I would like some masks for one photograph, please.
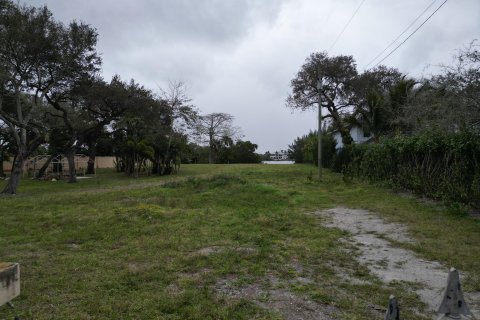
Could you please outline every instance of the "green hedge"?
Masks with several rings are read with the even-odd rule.
[[[316,131],[311,131],[306,135],[296,138],[293,144],[289,146],[289,155],[291,159],[295,161],[295,163],[312,163],[318,166],[318,136]],[[331,134],[324,132],[322,135],[322,167],[326,167],[328,168],[332,167],[332,163],[335,155],[336,145],[335,140]]]
[[[452,134],[447,134],[436,132],[429,132],[414,136],[401,136],[384,140],[376,144],[355,145],[342,149],[337,155],[333,165],[333,169],[348,175],[366,178],[371,181],[385,181],[394,186],[410,190],[435,199],[440,199],[450,203],[466,203],[480,208],[480,134],[471,132],[464,132]]]

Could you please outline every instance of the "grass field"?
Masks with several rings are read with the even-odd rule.
[[[425,319],[414,312],[422,306],[404,283],[386,286],[373,278],[365,267],[356,264],[341,238],[346,236],[344,232],[323,227],[319,218],[307,213],[337,206],[367,209],[377,213],[387,220],[407,224],[416,242],[408,247],[426,259],[436,260],[470,274],[465,289],[480,291],[480,221],[448,210],[440,206],[393,193],[380,187],[356,181],[345,183],[340,175],[327,172],[322,182],[309,178],[314,167],[303,165],[185,165],[178,175],[166,177],[146,177],[134,179],[109,171],[99,173],[96,178],[82,180],[77,185],[61,182],[22,180],[18,196],[0,198],[0,260],[20,263],[22,271],[22,295],[14,301],[22,318],[33,319],[281,319],[279,312],[261,306],[268,305],[268,296],[260,296],[271,287],[304,297],[335,312],[338,319],[382,319],[382,312],[375,311],[371,306],[385,306],[387,297],[393,292],[403,301],[404,319]],[[343,281],[335,271],[337,266],[350,270],[358,279],[370,279],[365,283]],[[249,298],[252,294],[241,291],[245,287],[258,289],[256,302]],[[0,319],[12,318],[9,310],[4,306],[0,308]]]

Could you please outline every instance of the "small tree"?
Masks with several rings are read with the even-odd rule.
[[[201,140],[207,142],[209,147],[209,162],[210,164],[214,163],[214,154],[218,148],[218,141],[225,137],[228,137],[233,140],[240,135],[240,128],[233,126],[234,117],[232,115],[225,113],[212,113],[198,117],[195,127],[196,134]]]
[[[192,125],[195,121],[197,117],[197,113],[193,106],[187,104],[192,100],[186,94],[187,89],[184,83],[180,81],[170,81],[169,84],[168,89],[165,90],[160,88],[161,94],[161,99],[169,106],[169,117],[171,122],[170,127],[170,131],[168,135],[168,139],[165,157],[165,162],[169,161],[170,157],[172,141],[174,140],[176,126],[178,125],[180,130],[183,127]],[[159,173],[163,175],[167,166],[164,164]]]
[[[125,89],[126,98],[121,101],[127,105],[127,109],[120,119],[113,124],[114,134],[114,153],[117,158],[118,169],[130,175],[137,175],[135,170],[138,166],[139,154],[133,146],[140,146],[142,150],[146,150],[148,145],[148,152],[141,152],[145,157],[155,163],[165,165],[166,161],[165,155],[167,150],[168,138],[172,122],[170,106],[162,100],[156,98],[150,90],[136,84],[132,81]]]
[[[296,162],[294,163],[312,163],[318,166],[318,136],[316,131],[310,131],[308,134],[298,137],[294,140],[293,144],[289,145],[288,156]],[[336,143],[331,134],[326,131],[323,131],[322,138],[322,167],[330,167],[335,153]]]
[[[250,141],[246,141],[238,140],[232,147],[232,163],[257,163],[261,162],[261,156],[255,153],[255,152],[259,145],[253,143]]]

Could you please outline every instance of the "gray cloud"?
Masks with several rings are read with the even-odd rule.
[[[134,1],[94,0],[73,1],[59,0],[24,0],[26,4],[36,5],[47,4],[56,18],[66,22],[75,19],[84,21],[96,27],[100,35],[98,47],[104,58],[104,75],[107,79],[117,72],[125,79],[133,78],[155,91],[158,85],[165,86],[169,80],[183,80],[188,84],[193,102],[204,112],[227,112],[236,116],[236,124],[242,127],[246,137],[259,145],[261,151],[283,149],[297,137],[316,127],[315,112],[293,113],[284,106],[290,81],[311,52],[328,49],[361,0],[182,0],[138,0]],[[448,2],[427,24],[384,63],[413,76],[420,76],[427,64],[450,63],[453,51],[480,36],[480,0],[457,0]],[[361,68],[390,42],[429,4],[432,0],[405,0],[401,1],[367,0],[330,54],[352,54]]]
[[[92,0],[85,0],[80,2],[53,0],[33,0],[24,2],[37,6],[45,4],[63,20],[79,19],[93,25],[102,31],[102,41],[114,45],[123,45],[121,43],[167,45],[178,42],[199,43],[208,43],[216,45],[237,40],[248,33],[248,29],[258,24],[274,20],[282,1],[261,1],[208,0],[204,1],[180,0],[153,0],[131,1],[105,0],[100,1]]]

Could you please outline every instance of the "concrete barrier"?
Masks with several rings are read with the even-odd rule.
[[[390,295],[389,300],[387,311],[386,313],[385,320],[400,320],[400,313],[399,308],[397,302],[397,300],[394,295]]]
[[[467,317],[472,315],[464,299],[463,291],[461,286],[459,274],[455,268],[450,268],[448,275],[447,282],[442,301],[437,310],[439,316],[436,320],[459,319],[472,319]],[[384,320],[400,320],[400,311],[395,297],[392,294],[389,299],[389,303],[386,315]]]
[[[20,269],[19,264],[15,263],[0,263],[0,306],[8,303],[20,294]]]

